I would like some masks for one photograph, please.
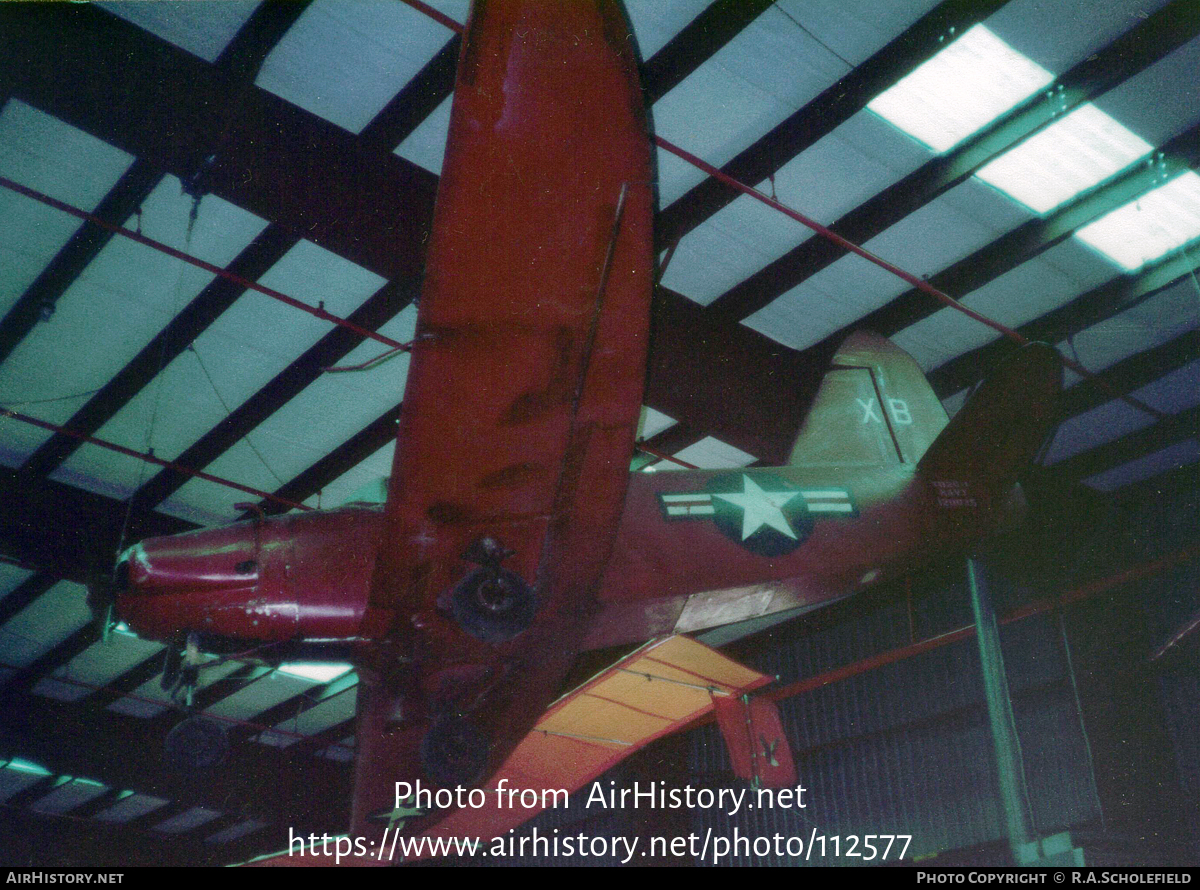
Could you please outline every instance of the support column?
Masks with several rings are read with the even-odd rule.
[[[1000,642],[998,623],[988,591],[984,569],[977,559],[969,558],[967,562],[967,576],[980,654],[987,707],[996,758],[999,786],[1010,844],[1016,860],[1022,846],[1029,844],[1034,838],[1029,802],[1011,699]]]

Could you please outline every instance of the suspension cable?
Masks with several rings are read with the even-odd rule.
[[[113,233],[129,239],[233,282],[244,288],[258,292],[328,322],[345,328],[363,337],[375,340],[394,349],[411,349],[411,343],[402,343],[329,312],[321,306],[314,306],[236,274],[230,271],[143,235],[107,221],[93,214],[51,197],[0,175],[0,186],[91,223]]]
[[[261,490],[159,458],[151,452],[140,452],[97,437],[87,435],[49,422],[0,407],[0,417],[13,419],[130,457],[187,475],[230,488],[295,509],[306,511],[314,509],[307,505]]]

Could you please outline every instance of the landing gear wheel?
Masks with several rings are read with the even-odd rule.
[[[488,737],[467,718],[457,714],[443,714],[434,719],[422,740],[420,748],[421,765],[426,775],[440,786],[450,788],[458,786],[470,787],[479,781],[487,764],[489,749]]]
[[[536,598],[530,586],[516,573],[497,567],[484,567],[473,571],[452,591],[452,606],[454,617],[467,632],[488,643],[500,643],[514,638],[532,624],[536,610]]]
[[[193,772],[209,769],[224,760],[229,748],[227,736],[222,726],[213,720],[198,716],[192,716],[182,721],[170,731],[165,740],[164,759],[168,765],[182,771]]]

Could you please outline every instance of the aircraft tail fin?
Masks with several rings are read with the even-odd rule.
[[[1012,483],[1023,465],[1033,458],[1056,419],[1057,398],[1062,388],[1062,360],[1054,348],[1044,344],[1030,344],[1018,350],[988,377],[951,421],[919,366],[904,350],[882,337],[868,332],[855,332],[839,347],[795,442],[789,463],[793,466],[847,468],[915,463],[927,478],[965,481],[997,494]]]
[[[997,494],[1012,484],[1023,466],[1035,457],[1058,418],[1058,398],[1063,386],[1062,361],[1057,351],[1047,344],[1032,343],[1020,348],[985,379],[933,443],[918,464],[918,472],[936,480],[961,480]]]
[[[863,331],[850,335],[838,348],[797,437],[788,463],[793,466],[854,468],[917,463],[947,424],[947,415],[917,363],[904,350],[879,335]]]

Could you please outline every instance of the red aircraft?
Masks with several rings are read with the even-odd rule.
[[[653,276],[651,145],[634,44],[619,2],[506,1],[476,4],[463,40],[449,133],[387,503],[265,518],[139,542],[118,563],[117,611],[136,633],[181,648],[185,639],[212,650],[271,643],[349,646],[360,674],[353,835],[386,841],[387,824],[371,817],[395,811],[395,782],[423,782],[430,787],[476,786],[513,767],[514,752],[546,715],[580,652],[683,634],[777,612],[815,607],[910,570],[937,554],[968,546],[1009,511],[1015,474],[1044,441],[1061,381],[1060,362],[1049,346],[1027,346],[980,388],[951,423],[915,362],[888,340],[855,334],[839,350],[800,431],[788,466],[727,471],[629,472],[642,400]],[[752,671],[739,678],[723,657],[689,641],[644,655],[662,669],[617,667],[624,675],[655,679],[663,721],[639,729],[639,744],[674,728],[692,711],[671,707],[697,690],[743,691],[761,681]],[[556,770],[555,784],[576,786],[638,746],[578,729],[596,714],[579,712],[574,731],[542,729],[540,734],[604,750],[593,760],[532,752],[519,775]]]

